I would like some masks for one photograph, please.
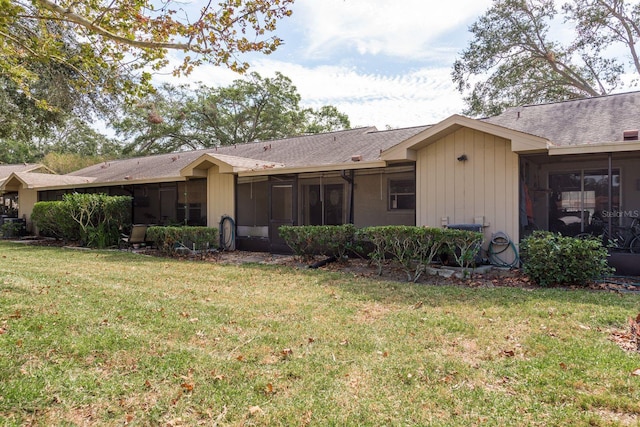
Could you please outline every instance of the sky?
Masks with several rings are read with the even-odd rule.
[[[250,62],[250,71],[257,71],[263,78],[274,77],[277,71],[290,78],[300,94],[302,107],[319,108],[331,104],[349,116],[352,127],[375,126],[379,129],[418,126],[437,123],[453,114],[461,113],[464,107],[462,95],[457,92],[450,75],[453,63],[470,40],[469,26],[491,6],[491,0],[450,0],[446,2],[423,0],[295,0],[292,17],[279,21],[276,33],[285,43],[270,55],[253,54],[239,59]],[[191,83],[200,81],[210,86],[227,86],[241,76],[223,67],[205,65],[198,68],[187,78],[175,79],[170,72],[155,77],[155,82]]]

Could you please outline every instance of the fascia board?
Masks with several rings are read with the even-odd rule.
[[[299,167],[284,167],[269,169],[251,170],[238,172],[238,176],[245,177],[270,175],[293,174],[297,173],[318,172],[350,170],[378,168],[382,168],[387,166],[387,162],[379,160],[381,161],[373,161],[355,162],[336,164]]]
[[[621,152],[629,152],[640,151],[640,142],[636,141],[626,141],[624,142],[620,142],[604,143],[584,145],[556,146],[550,147],[549,152],[550,156],[581,154],[595,154]]]

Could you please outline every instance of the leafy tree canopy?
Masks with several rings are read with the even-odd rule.
[[[626,71],[640,76],[640,62],[638,58],[638,44],[640,40],[640,3],[626,0],[568,0],[559,10],[554,0],[496,0],[491,8],[469,28],[474,37],[453,66],[452,77],[460,92],[464,94],[467,107],[465,113],[473,116],[498,114],[508,106],[572,99],[607,94],[621,86],[621,75]],[[563,29],[572,29],[571,35],[564,41],[565,31],[561,40],[553,37],[554,31],[560,23]]]
[[[157,92],[146,97],[139,103],[127,108],[121,120],[115,123],[117,136],[127,141],[125,153],[141,155],[246,143],[257,140],[267,140],[291,136],[304,133],[315,133],[331,131],[350,127],[349,118],[332,106],[324,106],[318,110],[301,108],[299,104],[301,100],[296,88],[288,77],[278,73],[272,78],[264,78],[254,71],[244,79],[239,79],[226,87],[213,88],[202,84],[194,90],[186,86],[163,85]]]
[[[82,93],[135,93],[141,88],[140,83],[149,83],[149,72],[140,72],[143,68],[158,69],[168,64],[166,56],[169,49],[184,52],[184,60],[175,70],[176,74],[187,73],[204,62],[227,66],[238,71],[246,71],[248,64],[238,59],[238,54],[249,52],[271,53],[282,43],[279,38],[269,35],[275,30],[278,19],[291,15],[290,7],[294,0],[220,0],[216,3],[207,2],[187,14],[185,2],[174,0],[155,1],[151,0],[91,0],[79,2],[72,0],[0,0],[0,75],[13,81],[27,97],[33,97],[41,108],[56,108],[46,97],[41,96],[34,86],[41,76],[37,67],[62,70],[68,84]]]

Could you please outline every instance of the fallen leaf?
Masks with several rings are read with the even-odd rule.
[[[640,376],[640,368],[638,368],[633,371],[632,371],[631,375],[638,376]]]
[[[503,355],[507,357],[514,357],[515,353],[513,350],[503,350]]]
[[[149,380],[146,380],[144,384],[146,388],[151,388],[151,384]]]
[[[258,406],[253,406],[249,408],[249,412],[251,416],[260,415],[264,413],[264,411]]]
[[[565,363],[561,362],[559,365],[561,369],[566,370],[567,370],[567,365]]]
[[[270,383],[268,383],[265,387],[265,393],[268,394],[272,394],[274,393],[274,389],[272,384]]]

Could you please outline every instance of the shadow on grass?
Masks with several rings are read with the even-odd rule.
[[[250,263],[235,265],[196,258],[182,259],[154,256],[119,250],[97,250],[73,249],[2,242],[0,255],[9,258],[13,250],[40,252],[66,251],[70,253],[89,254],[93,257],[99,256],[102,261],[124,265],[145,263],[146,264],[191,263],[204,268],[208,265],[247,271],[247,275],[264,274],[268,272],[276,272],[309,278],[309,280],[353,295],[364,300],[388,303],[412,305],[417,304],[440,306],[474,305],[480,307],[498,306],[509,307],[524,305],[540,304],[542,308],[550,306],[555,303],[569,303],[580,305],[623,308],[636,316],[640,293],[619,293],[586,289],[551,288],[488,287],[473,287],[427,282],[419,284],[387,280],[376,277],[356,277],[351,273],[300,268],[290,266]],[[372,274],[376,270],[372,267]]]

